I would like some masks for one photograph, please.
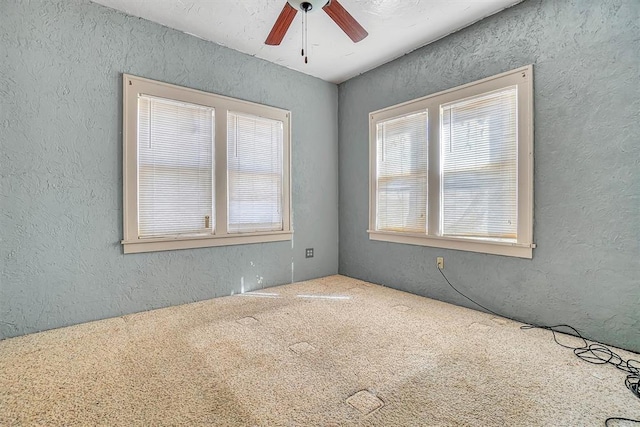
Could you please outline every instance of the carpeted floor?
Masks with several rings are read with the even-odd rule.
[[[606,417],[617,416],[640,419],[640,401],[624,387],[624,374],[610,366],[595,366],[579,360],[569,351],[555,344],[549,331],[538,330],[523,331],[516,322],[345,277],[333,276],[266,290],[131,315],[0,341],[0,425],[93,425],[336,426],[603,426]],[[631,353],[620,351],[625,357],[639,357]]]

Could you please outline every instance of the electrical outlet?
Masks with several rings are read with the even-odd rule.
[[[437,268],[440,269],[444,269],[444,258],[442,257],[437,257]]]
[[[305,253],[305,257],[308,258],[313,258],[314,256],[314,249],[312,248],[307,248]]]

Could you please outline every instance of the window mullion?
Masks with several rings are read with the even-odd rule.
[[[440,217],[441,213],[440,204],[441,183],[440,162],[440,107],[438,103],[432,103],[428,105],[429,123],[429,129],[428,142],[429,146],[428,161],[428,172],[428,227],[427,234],[437,236],[441,235]]]
[[[227,122],[228,110],[224,106],[221,108],[217,108],[215,116],[215,139],[214,144],[215,152],[214,169],[215,183],[214,206],[216,214],[215,223],[215,235],[225,235],[228,233],[227,226],[228,223],[227,218],[228,212],[227,205],[228,201],[227,192]]]

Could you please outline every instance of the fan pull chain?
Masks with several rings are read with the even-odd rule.
[[[304,13],[302,17],[302,32],[301,30],[302,36],[302,43],[301,56],[305,57],[305,21],[306,13]]]
[[[308,52],[308,24],[307,11],[305,11],[305,31],[304,29],[305,37],[305,53],[306,51],[305,58],[305,64],[308,63],[308,56],[307,58]]]
[[[307,52],[308,54],[308,27],[307,14],[308,10],[306,9],[305,8],[302,21],[303,29],[303,33],[302,37],[303,39],[302,56],[304,56],[305,65],[307,62],[308,64],[308,58],[306,54]]]

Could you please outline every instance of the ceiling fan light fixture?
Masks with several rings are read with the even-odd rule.
[[[288,0],[288,2],[291,6],[297,10],[305,11],[310,12],[322,9],[322,8],[330,2],[327,0]]]

